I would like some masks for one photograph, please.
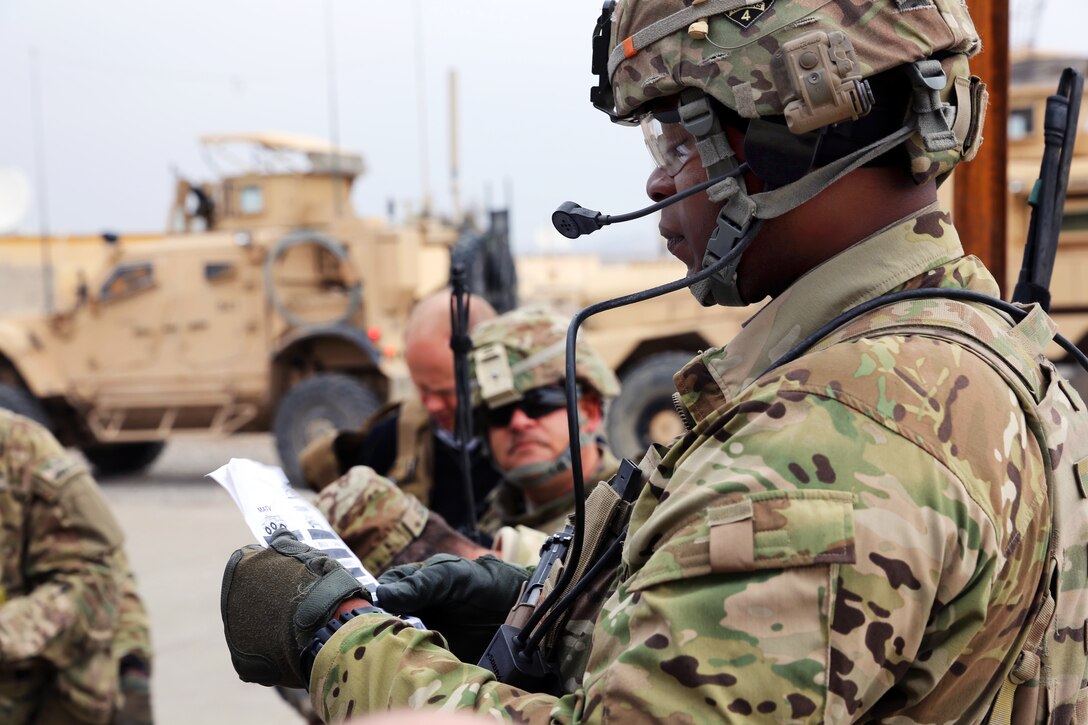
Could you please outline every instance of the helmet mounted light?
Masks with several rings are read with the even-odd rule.
[[[791,132],[801,134],[847,120],[856,120],[870,112],[873,105],[873,95],[868,82],[862,79],[859,61],[848,36],[840,31],[829,32],[814,31],[784,44],[771,60],[772,71],[779,80],[779,85],[791,91],[784,109],[785,120]]]

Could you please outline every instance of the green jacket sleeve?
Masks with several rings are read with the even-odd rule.
[[[390,707],[466,707],[505,720],[560,723],[618,721],[767,722],[849,722],[873,715],[888,702],[902,703],[945,682],[960,666],[986,681],[1002,668],[1018,634],[1015,626],[983,630],[982,623],[1022,602],[1024,591],[1003,585],[1003,576],[1023,581],[1010,546],[1012,527],[995,528],[992,501],[978,496],[986,481],[969,483],[939,460],[939,452],[888,429],[846,403],[810,394],[794,395],[776,408],[772,390],[767,401],[755,401],[677,445],[651,477],[635,507],[624,552],[623,581],[604,605],[595,625],[587,668],[580,689],[559,698],[526,693],[494,681],[486,670],[457,662],[434,634],[417,632],[379,614],[357,619],[341,629],[319,653],[311,679],[311,699],[330,721]],[[1046,534],[1025,529],[1031,552]]]
[[[61,670],[90,651],[107,648],[118,621],[119,584],[113,561],[123,535],[85,466],[68,456],[54,439],[44,431],[16,427],[8,438],[5,455],[21,458],[13,474],[25,477],[29,501],[24,509],[26,544],[22,566],[25,593],[10,597],[0,608],[0,661],[8,663],[42,657]]]
[[[119,660],[129,657],[136,658],[142,666],[150,672],[152,664],[152,651],[150,635],[150,624],[148,614],[136,586],[136,581],[124,551],[117,551],[116,570],[120,580],[120,596],[118,626],[113,644],[113,656]]]

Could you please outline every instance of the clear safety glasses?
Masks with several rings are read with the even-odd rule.
[[[695,140],[685,129],[680,122],[671,123],[661,121],[653,114],[646,114],[640,121],[640,126],[643,132],[645,142],[656,165],[670,177],[675,177],[690,160],[697,155]]]

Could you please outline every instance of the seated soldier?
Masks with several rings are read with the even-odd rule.
[[[488,495],[478,528],[493,540],[494,551],[505,560],[521,564],[535,563],[544,540],[563,526],[574,507],[573,479],[564,390],[566,322],[539,307],[515,310],[480,325],[474,330],[471,369],[477,384],[486,376],[489,384],[479,386],[474,396],[481,435],[485,433],[491,457],[504,480]],[[471,558],[489,551],[453,531],[418,499],[400,490],[369,468],[357,467],[321,493],[317,505],[369,570],[376,574],[392,565],[423,560],[434,553],[451,553]],[[620,392],[615,374],[580,339],[577,354],[582,462],[587,481],[607,480],[619,466],[602,438],[605,402]],[[495,389],[490,383],[496,373],[506,383]]]
[[[357,431],[340,431],[315,440],[300,454],[303,477],[312,489],[319,491],[336,480],[354,466],[367,466],[412,494],[456,529],[460,530],[469,524],[461,471],[461,451],[454,434],[456,404],[453,355],[450,345],[450,290],[443,289],[423,299],[413,308],[406,325],[404,355],[417,395],[382,407]],[[500,480],[479,439],[474,439],[469,443],[472,478],[478,517],[487,494]],[[494,309],[482,298],[472,295],[469,302],[469,331],[478,323],[495,317]]]

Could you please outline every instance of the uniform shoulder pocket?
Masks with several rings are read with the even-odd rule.
[[[718,506],[712,506],[663,540],[646,562],[629,580],[627,590],[635,591],[666,582],[717,573],[737,573],[761,570],[855,562],[854,497],[850,492],[819,490],[790,490],[752,493]]]
[[[123,533],[86,465],[67,454],[43,461],[34,467],[32,475],[36,495],[55,508],[60,518],[57,525],[71,529],[87,540],[99,539],[112,548],[120,545],[123,540]]]
[[[35,494],[48,501],[56,501],[72,481],[83,475],[90,477],[89,471],[86,465],[69,454],[65,453],[39,460],[31,469],[31,475]]]

